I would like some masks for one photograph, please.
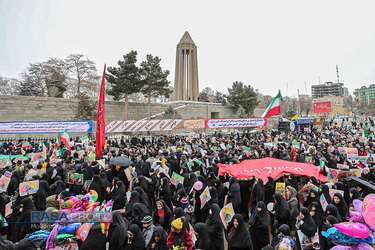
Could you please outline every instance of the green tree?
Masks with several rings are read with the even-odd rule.
[[[180,118],[180,117],[177,111],[175,111],[171,106],[164,112],[163,117],[165,119],[176,119]]]
[[[164,96],[168,99],[172,91],[171,91],[169,87],[169,82],[167,78],[169,74],[169,70],[163,70],[160,65],[161,60],[158,56],[153,57],[150,53],[146,57],[146,61],[141,62],[140,67],[140,71],[142,82],[142,86],[141,91],[148,99],[148,120],[151,116],[151,97],[159,97]]]
[[[127,120],[128,114],[128,101],[129,95],[140,92],[142,86],[142,82],[140,80],[140,69],[136,66],[137,58],[137,51],[132,51],[123,56],[124,61],[118,60],[118,67],[108,67],[107,71],[106,80],[110,83],[110,87],[107,93],[113,96],[115,100],[120,100],[125,97],[125,120]]]
[[[216,103],[220,103],[225,106],[226,104],[226,99],[224,94],[218,91],[215,91],[213,102]]]
[[[75,110],[75,117],[73,117],[77,120],[91,120],[95,119],[96,115],[95,109],[97,105],[96,106],[96,102],[91,99],[86,93],[82,93],[79,95],[77,95],[78,103],[75,107],[74,112]]]
[[[232,88],[228,88],[228,90],[229,94],[225,97],[227,97],[227,101],[234,106],[236,110],[243,108],[244,112],[247,116],[253,116],[254,110],[256,106],[257,106],[259,102],[258,99],[258,95],[250,85],[245,85],[241,82],[236,81],[232,83]]]
[[[209,102],[209,100],[210,96],[213,96],[214,91],[209,87],[205,87],[199,94],[199,101],[204,102]]]

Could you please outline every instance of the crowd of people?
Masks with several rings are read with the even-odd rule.
[[[140,139],[135,135],[128,140],[108,140],[101,158],[90,160],[90,153],[95,147],[94,142],[71,141],[70,151],[61,143],[47,140],[42,143],[28,142],[27,148],[23,147],[25,141],[19,140],[1,144],[1,155],[26,155],[48,150],[44,158],[33,165],[30,159],[13,161],[0,172],[11,172],[10,182],[5,192],[0,191],[0,214],[4,216],[8,224],[1,227],[0,249],[37,249],[38,245],[26,236],[38,230],[52,230],[43,224],[39,228],[29,223],[31,211],[50,211],[61,208],[61,203],[73,196],[84,195],[92,190],[96,191],[98,203],[112,201],[112,221],[105,232],[94,224],[86,239],[72,242],[80,249],[158,249],[201,249],[206,250],[225,249],[302,249],[298,231],[311,240],[311,245],[316,249],[329,249],[334,245],[320,233],[347,219],[349,213],[354,209],[352,203],[354,199],[363,199],[369,192],[364,185],[352,186],[344,179],[323,183],[312,177],[285,175],[276,180],[269,176],[266,180],[254,177],[248,180],[240,180],[227,174],[220,176],[218,164],[235,164],[246,160],[269,157],[295,162],[305,162],[309,159],[312,169],[324,163],[323,174],[328,175],[328,169],[338,169],[338,165],[346,165],[350,169],[357,168],[361,170],[360,178],[369,183],[375,180],[373,154],[375,150],[371,121],[367,125],[368,134],[362,129],[353,127],[349,129],[341,127],[314,129],[300,133],[272,131],[252,132],[239,132],[226,136],[219,132],[209,136],[203,134],[191,138],[182,136],[155,136],[150,140]],[[35,194],[20,196],[19,183],[39,179],[39,189]],[[220,216],[220,210],[228,203],[232,203],[235,214],[228,225],[224,225]],[[357,148],[360,156],[368,156],[365,162],[349,160],[341,148]],[[114,157],[127,157],[133,163],[128,167],[109,164]],[[212,198],[201,208],[200,196],[207,186]],[[83,182],[69,183],[68,176],[73,173],[83,174]],[[285,196],[275,192],[275,182],[285,182]],[[185,179],[176,185],[171,182],[172,173],[177,173]],[[301,186],[312,183],[315,189],[309,189],[306,195],[300,195]],[[12,214],[5,217],[5,205],[12,201]],[[322,194],[328,203],[324,210],[319,199]],[[332,196],[329,189],[340,190]],[[82,184],[88,180],[92,181],[89,186]],[[293,147],[293,142],[299,142],[298,148]],[[58,149],[62,150],[61,155],[55,156]],[[317,235],[318,245],[312,240]],[[201,182],[202,186],[197,188],[196,182]],[[268,204],[275,204],[270,209]]]

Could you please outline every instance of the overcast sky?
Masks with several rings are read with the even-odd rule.
[[[29,63],[46,61],[49,57],[66,58],[69,54],[76,53],[84,54],[94,61],[101,75],[104,63],[113,67],[123,55],[132,50],[138,51],[138,61],[144,61],[147,53],[162,58],[162,67],[171,71],[169,78],[173,87],[176,45],[187,30],[198,47],[198,63],[200,90],[207,86],[225,93],[234,81],[241,81],[254,87],[262,93],[274,96],[280,88],[282,95],[295,95],[300,88],[300,94],[305,94],[305,81],[307,86],[307,94],[311,93],[311,85],[331,81],[336,81],[336,65],[339,65],[340,80],[349,88],[351,94],[355,88],[375,83],[375,28],[374,1],[300,1],[277,0],[273,1],[218,1],[138,0],[101,1],[67,0],[0,0],[0,76],[17,78],[22,71],[26,69]]]

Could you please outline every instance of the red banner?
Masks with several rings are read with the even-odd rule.
[[[240,163],[231,165],[223,164],[217,164],[219,168],[219,175],[224,176],[228,172],[232,176],[234,176],[239,179],[250,179],[254,176],[261,179],[266,180],[268,176],[270,176],[275,179],[280,177],[285,174],[294,174],[297,176],[306,176],[308,177],[315,176],[318,181],[327,182],[327,177],[322,174],[319,170],[317,166],[311,164],[301,163],[292,162],[273,158],[261,158],[263,159],[246,160]]]
[[[105,143],[105,76],[106,66],[105,64],[102,80],[100,92],[99,102],[98,107],[97,118],[96,139],[96,155],[99,159],[102,155],[103,149],[103,147]]]
[[[313,104],[314,109],[314,113],[331,113],[332,111],[331,102],[318,102]]]

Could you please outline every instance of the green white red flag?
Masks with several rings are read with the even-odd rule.
[[[69,151],[71,151],[70,142],[69,133],[68,135],[68,130],[66,129],[62,136],[61,135],[60,141],[63,142],[66,147]]]
[[[281,97],[280,90],[277,95],[272,101],[265,111],[262,115],[261,117],[263,118],[267,118],[281,113]]]

